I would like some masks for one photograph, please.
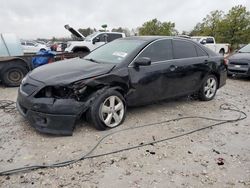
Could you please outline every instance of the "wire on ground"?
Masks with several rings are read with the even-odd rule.
[[[76,159],[69,160],[51,164],[45,165],[39,165],[27,166],[4,171],[0,172],[0,176],[14,174],[20,172],[26,172],[32,170],[40,169],[49,168],[63,167],[80,161],[82,160],[95,158],[113,154],[130,150],[162,142],[175,139],[178,138],[188,135],[207,129],[220,125],[228,123],[237,122],[247,118],[247,114],[232,104],[225,103],[220,106],[220,110],[235,112],[239,113],[238,117],[234,119],[224,119],[224,120],[213,118],[198,116],[194,116],[182,117],[154,123],[146,124],[138,126],[119,130],[109,133],[101,138],[93,147],[90,151],[80,157]],[[103,141],[103,140],[112,135],[130,130],[143,128],[146,127],[158,125],[163,125],[170,122],[183,120],[186,119],[202,119],[209,120],[217,122],[208,126],[197,129],[192,130],[181,134],[146,143],[139,145],[129,147],[104,153],[93,155],[91,155],[96,149]]]

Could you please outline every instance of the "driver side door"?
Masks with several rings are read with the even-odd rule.
[[[162,39],[153,42],[146,47],[138,54],[134,61],[139,58],[145,57],[151,59],[151,65],[145,66],[134,66],[133,61],[128,67],[130,78],[130,84],[132,88],[127,96],[127,101],[129,106],[144,104],[163,99],[166,96],[163,96],[165,85],[163,86],[164,74],[169,68],[170,63],[169,62],[173,59],[172,44],[171,39]]]

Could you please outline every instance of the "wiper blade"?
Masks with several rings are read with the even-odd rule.
[[[100,63],[94,59],[90,58],[88,58],[84,59],[95,63]]]

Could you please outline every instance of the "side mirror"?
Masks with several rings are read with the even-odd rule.
[[[97,43],[95,42],[100,42],[100,38],[99,37],[95,37],[92,41],[93,44]]]
[[[151,59],[146,57],[141,57],[137,59],[136,59],[134,63],[135,67],[143,66],[147,66],[151,65]]]
[[[206,40],[207,39],[203,39],[200,43],[204,45],[205,44],[207,43]]]

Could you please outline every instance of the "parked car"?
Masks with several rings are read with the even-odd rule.
[[[224,56],[224,54],[228,53],[229,51],[229,44],[225,43],[217,43],[215,42],[215,38],[210,36],[193,36],[195,37],[191,37],[191,39],[202,44],[210,49],[215,52],[220,54]]]
[[[22,40],[21,43],[23,50],[24,53],[36,53],[40,51],[42,49],[49,50],[49,48],[44,44],[39,43],[34,41],[28,41]]]
[[[191,40],[177,37],[132,37],[126,38],[118,39],[95,50],[85,57],[58,62],[40,67],[34,70],[24,78],[18,92],[17,107],[20,113],[30,121],[31,125],[41,132],[56,134],[71,135],[75,125],[75,121],[86,114],[88,120],[93,123],[96,128],[100,130],[116,127],[122,123],[125,118],[127,106],[134,106],[146,104],[165,99],[197,93],[200,99],[204,101],[212,100],[216,94],[217,89],[223,86],[226,82],[227,72],[224,58],[201,45]]]
[[[250,76],[250,44],[249,44],[245,46],[232,55],[228,57],[228,74],[229,76],[233,75],[237,75]]]
[[[103,45],[116,39],[125,37],[125,35],[124,33],[116,32],[96,32],[86,37],[84,36],[79,32],[73,28],[67,25],[64,27],[67,29],[74,35],[80,39],[80,41],[69,41],[67,44],[67,48],[64,50],[67,52],[83,53],[85,55],[97,48]]]

